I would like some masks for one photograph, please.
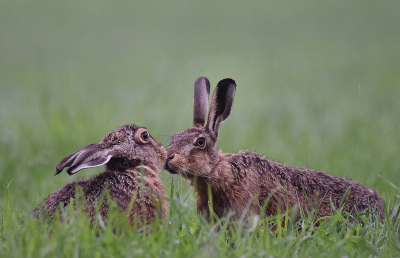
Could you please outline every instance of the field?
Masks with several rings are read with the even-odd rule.
[[[0,5],[0,210],[1,227],[0,257],[118,257],[123,256],[160,257],[400,257],[399,224],[396,214],[400,199],[400,1],[314,1],[160,1],[51,1],[1,0]],[[288,214],[279,214],[256,225],[239,225],[233,230],[218,219],[215,225],[207,224],[196,212],[193,190],[185,181],[164,171],[160,173],[170,202],[170,218],[152,223],[147,229],[130,229],[122,219],[117,225],[105,224],[102,232],[89,229],[88,219],[82,215],[71,219],[70,223],[47,225],[33,220],[29,212],[49,194],[72,180],[97,174],[102,168],[84,170],[71,177],[64,173],[54,177],[56,164],[64,157],[91,142],[97,142],[108,132],[124,124],[134,123],[148,128],[152,136],[168,147],[171,135],[190,127],[192,120],[193,82],[200,76],[208,76],[213,88],[220,79],[228,77],[235,79],[238,86],[231,116],[221,127],[218,147],[225,153],[248,149],[285,164],[325,171],[333,175],[346,177],[377,190],[394,211],[391,219],[384,221],[373,220],[374,215],[364,215],[357,221],[350,222],[339,212],[316,228],[311,217],[295,223]],[[283,219],[288,221],[283,228],[271,229],[274,223]]]

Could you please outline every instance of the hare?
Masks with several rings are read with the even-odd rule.
[[[172,136],[171,143],[167,150],[167,161],[164,169],[173,174],[179,174],[195,185],[198,212],[209,218],[208,197],[208,188],[211,189],[213,208],[216,215],[222,216],[233,210],[236,218],[242,215],[254,215],[258,217],[265,203],[265,215],[277,215],[278,209],[284,211],[298,205],[303,212],[314,210],[317,217],[332,215],[332,203],[337,208],[344,199],[344,211],[354,214],[370,210],[377,210],[381,218],[384,218],[383,200],[376,191],[345,178],[332,176],[326,173],[305,168],[299,168],[285,165],[272,161],[261,155],[248,151],[241,151],[237,153],[222,153],[217,150],[216,145],[220,126],[230,114],[233,103],[236,87],[235,81],[231,79],[224,79],[219,82],[213,93],[206,123],[210,85],[208,79],[204,77],[199,77],[194,84],[194,107],[192,127],[182,132],[179,132]],[[300,218],[299,212],[296,219]]]
[[[96,206],[101,205],[99,210],[102,217],[107,218],[109,207],[109,200],[104,195],[104,201],[100,203],[103,192],[107,191],[111,200],[116,202],[117,206],[125,210],[131,208],[128,219],[131,224],[139,224],[152,221],[157,216],[166,218],[167,212],[166,202],[164,199],[163,184],[158,175],[166,160],[166,150],[160,143],[151,137],[146,128],[131,124],[120,127],[106,135],[98,144],[92,143],[66,157],[59,162],[56,168],[56,176],[67,166],[67,172],[70,176],[82,169],[105,165],[105,172],[86,180],[82,179],[68,183],[47,197],[44,204],[37,207],[31,212],[36,219],[45,212],[53,219],[56,212],[69,205],[71,198],[75,199],[76,186],[82,188],[85,201],[84,209],[91,220],[92,225],[96,211]],[[136,199],[131,201],[135,195]]]

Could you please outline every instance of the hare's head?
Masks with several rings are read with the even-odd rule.
[[[166,150],[160,143],[150,136],[146,128],[133,125],[124,125],[107,134],[98,144],[92,143],[66,157],[60,161],[56,168],[56,174],[59,174],[65,167],[69,167],[66,172],[71,175],[82,169],[104,165],[115,167],[119,169],[123,169],[142,164],[153,164],[161,169],[164,165],[166,160]]]
[[[170,173],[178,173],[186,178],[191,179],[195,177],[208,177],[218,162],[218,152],[216,146],[220,126],[226,119],[230,113],[234,98],[236,87],[235,81],[231,79],[223,79],[217,85],[212,96],[207,122],[206,121],[210,88],[210,84],[208,78],[201,77],[196,80],[194,87],[194,102],[193,122],[192,127],[182,132],[179,132],[172,136],[172,140],[170,145],[167,150],[167,161],[165,167]]]

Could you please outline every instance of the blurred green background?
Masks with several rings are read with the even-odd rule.
[[[171,134],[187,129],[191,125],[193,84],[198,76],[208,76],[213,88],[220,79],[231,77],[238,83],[236,97],[231,116],[221,128],[218,148],[227,153],[250,149],[285,164],[321,170],[337,176],[343,176],[377,189],[387,202],[398,202],[400,182],[400,28],[400,1],[313,1],[117,1],[91,0],[51,1],[1,0],[0,8],[0,211],[5,207],[5,189],[8,184],[13,208],[28,216],[31,209],[52,192],[73,179],[89,176],[101,172],[102,168],[85,170],[71,177],[64,173],[54,177],[55,165],[64,157],[91,142],[97,142],[108,132],[124,124],[133,123],[147,127],[155,138],[168,147]],[[178,192],[187,194],[187,183],[175,176]],[[168,192],[173,178],[167,172],[161,172]]]

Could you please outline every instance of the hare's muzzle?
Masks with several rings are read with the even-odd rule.
[[[174,154],[173,154],[169,156],[168,157],[166,161],[164,169],[165,167],[165,171],[166,169],[169,173],[173,174],[177,174],[178,172],[171,167],[169,163],[173,160],[174,156]]]

